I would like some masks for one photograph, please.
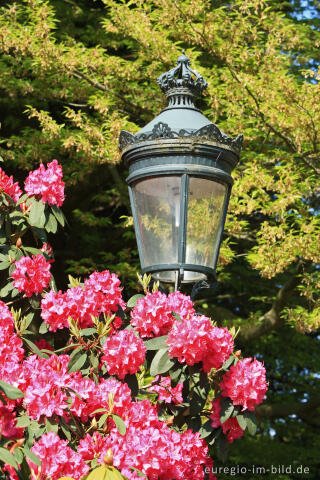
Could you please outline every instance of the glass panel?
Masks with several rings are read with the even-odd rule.
[[[227,196],[227,186],[212,180],[195,177],[190,177],[189,186],[188,214],[187,221],[186,263],[206,266],[214,268],[215,266],[217,251],[219,247],[219,243],[221,227]],[[185,280],[192,280],[200,275],[192,272],[185,272]]]
[[[132,187],[134,203],[138,224],[136,227],[140,236],[141,258],[142,268],[152,265],[165,264],[174,264],[178,262],[178,236],[180,221],[180,194],[181,176],[162,176],[144,179],[138,182]],[[156,276],[163,281],[170,281],[174,280],[175,272],[162,272]]]

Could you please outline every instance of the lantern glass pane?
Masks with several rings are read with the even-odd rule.
[[[223,221],[227,198],[227,185],[214,181],[215,180],[196,177],[190,177],[189,185],[188,200],[187,232],[186,251],[186,263],[205,266],[215,268]],[[184,280],[191,281],[200,275],[192,272],[185,272]]]
[[[178,236],[180,224],[180,194],[181,176],[161,176],[144,179],[136,183],[132,189],[134,206],[137,222],[136,229],[140,239],[140,252],[142,267],[145,268],[152,265],[175,264],[178,262]],[[162,280],[172,281],[174,278],[174,272],[161,272],[156,276]]]

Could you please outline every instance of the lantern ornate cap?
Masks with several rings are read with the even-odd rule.
[[[144,145],[152,143],[156,149],[162,145],[167,145],[163,148],[169,148],[166,142],[171,141],[172,145],[181,148],[185,140],[185,149],[192,141],[194,149],[196,144],[207,145],[229,151],[234,154],[234,162],[238,161],[239,156],[242,145],[242,135],[238,135],[235,139],[229,137],[199,111],[194,104],[194,100],[207,88],[207,82],[200,73],[190,68],[190,60],[184,53],[178,59],[175,67],[159,76],[158,83],[168,99],[168,106],[161,111],[157,116],[141,129],[138,133],[134,134],[124,130],[120,133],[119,142],[119,148],[124,154],[123,158],[129,159],[133,150],[141,144],[142,150]]]
[[[185,55],[183,50],[183,54],[178,58],[176,66],[167,72],[160,75],[157,81],[162,91],[169,97],[177,95],[189,95],[193,97],[198,97],[207,88],[207,81],[201,76],[202,75],[190,67],[190,59]]]

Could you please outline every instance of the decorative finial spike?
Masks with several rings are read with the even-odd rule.
[[[182,55],[178,58],[176,66],[167,72],[161,75],[158,79],[158,83],[163,92],[169,97],[173,95],[181,94],[190,96],[191,97],[198,97],[207,86],[206,80],[196,71],[190,67],[190,61],[183,51]]]

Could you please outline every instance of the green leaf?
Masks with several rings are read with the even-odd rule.
[[[204,423],[201,427],[199,431],[201,438],[206,438],[211,435],[214,429],[213,428],[211,424],[213,423],[211,422],[213,421],[209,420],[208,421]]]
[[[98,332],[97,331],[96,328],[88,328],[81,330],[81,336],[89,336],[94,334]]]
[[[40,326],[39,331],[40,334],[44,334],[48,332],[49,328],[49,325],[47,323],[43,322],[42,322]]]
[[[184,381],[185,379],[184,370],[185,372],[185,365],[182,365],[178,362],[176,362],[173,367],[169,370],[169,374],[171,378],[172,382],[176,383]]]
[[[15,468],[19,467],[15,458],[6,448],[0,447],[0,461],[3,461],[1,462],[6,463],[14,467]]]
[[[254,412],[252,412],[246,411],[245,413],[248,430],[251,435],[255,435],[256,433],[257,428],[256,419]]]
[[[0,270],[4,270],[9,268],[10,266],[10,261],[5,261],[1,263],[0,264]]]
[[[151,350],[168,349],[169,346],[164,342],[168,339],[168,335],[163,336],[157,337],[144,341],[145,346],[147,350]]]
[[[121,417],[115,414],[112,414],[112,417],[118,430],[120,434],[120,435],[124,436],[126,432],[126,427],[125,423]]]
[[[68,371],[70,372],[74,372],[80,370],[81,368],[85,363],[87,359],[87,354],[85,353],[81,353],[79,354],[74,356],[69,362],[68,367]]]
[[[63,213],[60,209],[60,208],[55,205],[54,205],[50,207],[55,217],[62,227],[64,227],[65,223],[65,217]]]
[[[43,228],[45,224],[46,219],[45,216],[45,205],[42,201],[38,201],[34,199],[31,205],[30,215],[28,220],[30,225],[33,226],[40,228]]]
[[[127,305],[128,308],[132,308],[135,307],[139,298],[144,298],[144,295],[140,294],[137,294],[133,296],[128,300]]]
[[[174,364],[174,362],[169,358],[167,349],[162,349],[157,352],[152,361],[150,368],[150,374],[153,376],[157,376],[155,375],[166,373]]]
[[[22,247],[25,252],[30,253],[31,253],[31,254],[36,256],[37,254],[41,252],[40,249],[39,249],[32,247]]]
[[[25,397],[24,396],[23,392],[19,389],[13,386],[8,383],[1,380],[0,381],[0,390],[5,394],[7,398],[15,400],[13,399],[17,399]]]
[[[26,427],[30,425],[31,421],[29,416],[25,414],[25,415],[22,416],[17,418],[16,426],[19,427],[23,428]]]
[[[41,466],[41,462],[40,458],[31,451],[26,445],[23,450],[25,455],[35,464],[38,466]]]
[[[10,292],[11,291],[12,291],[14,287],[13,286],[13,282],[6,284],[1,290],[0,293],[1,298],[5,298]]]
[[[47,354],[41,351],[33,342],[28,339],[24,337],[23,340],[29,347],[31,350],[39,356],[43,358],[49,358]]]
[[[46,220],[45,228],[48,233],[56,233],[57,231],[57,226],[58,228],[56,217],[52,214],[50,213],[47,217],[47,222]]]
[[[234,410],[234,406],[231,400],[227,398],[222,398],[220,403],[221,407],[220,414],[220,419],[221,423],[223,423],[231,417]]]
[[[109,413],[106,413],[102,415],[99,420],[98,423],[99,428],[101,428],[104,424],[109,416]]]
[[[245,430],[247,427],[247,420],[244,414],[241,413],[236,416],[236,417],[240,426],[242,430]]]
[[[234,357],[231,355],[223,364],[221,368],[224,370],[226,370],[231,366],[234,361]]]

